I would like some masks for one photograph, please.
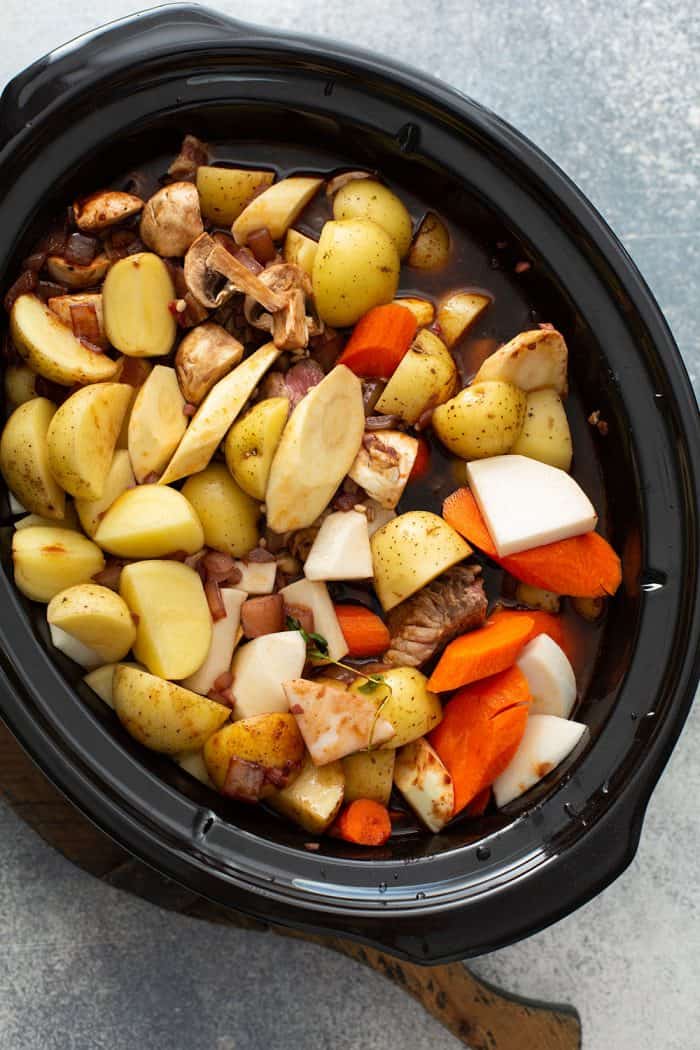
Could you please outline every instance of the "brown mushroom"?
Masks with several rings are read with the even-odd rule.
[[[287,302],[287,297],[272,290],[256,275],[212,237],[203,232],[192,244],[186,254],[184,264],[185,280],[190,291],[199,302],[212,309],[219,307],[237,291],[251,296],[270,312],[281,310]]]
[[[286,296],[285,307],[271,314],[271,329],[275,345],[282,350],[296,350],[305,348],[308,344],[310,335],[319,333],[318,326],[314,318],[307,317],[306,308],[306,298],[311,295],[312,289],[309,276],[301,267],[291,263],[281,263],[269,266],[260,275],[260,280],[277,293]],[[263,327],[264,314],[258,320],[257,327]]]
[[[145,205],[140,224],[140,235],[145,244],[160,256],[169,258],[184,256],[194,240],[204,232],[199,202],[199,196],[196,188],[191,182],[176,182],[162,188],[151,197]]]
[[[48,272],[52,280],[65,286],[76,289],[88,288],[97,285],[102,281],[110,267],[111,263],[106,254],[99,254],[90,263],[83,265],[68,262],[61,256],[55,255],[48,258],[46,264]]]
[[[177,351],[175,361],[177,374],[182,394],[190,404],[198,405],[214,384],[241,360],[243,353],[243,345],[219,325],[212,323],[204,323],[191,330],[183,339]]]
[[[141,211],[145,203],[139,197],[122,191],[110,190],[104,190],[75,201],[73,205],[73,211],[76,224],[81,231],[86,232],[97,231],[122,222]]]

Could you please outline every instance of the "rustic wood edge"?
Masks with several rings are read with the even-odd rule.
[[[366,965],[406,991],[470,1050],[581,1050],[581,1027],[577,1011],[572,1007],[538,1003],[506,993],[478,979],[461,963],[425,967],[399,960],[376,949],[336,937],[314,935],[266,924],[215,904],[174,883],[131,856],[84,817],[42,774],[0,721],[0,797],[47,842],[75,864],[106,883],[181,914],[257,932],[270,932],[329,948]]]

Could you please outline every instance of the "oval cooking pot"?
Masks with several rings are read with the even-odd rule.
[[[439,835],[406,834],[371,852],[326,839],[315,853],[303,848],[308,836],[264,811],[217,798],[165,759],[138,748],[81,680],[73,664],[48,650],[43,613],[21,598],[11,584],[10,527],[2,529],[0,713],[48,776],[107,833],[158,870],[215,901],[274,922],[355,937],[416,961],[432,962],[487,952],[538,930],[588,900],[622,871],[635,854],[646,804],[688,712],[698,675],[698,492],[700,437],[695,402],[674,341],[649,290],[619,242],[570,181],[538,150],[499,118],[430,78],[385,60],[335,44],[259,30],[196,6],[175,5],[143,13],[87,35],[40,60],[11,82],[0,99],[0,170],[2,178],[0,282],[6,287],[22,254],[51,210],[77,192],[162,151],[175,152],[184,130],[209,138],[285,142],[304,167],[305,146],[326,151],[336,165],[376,167],[402,185],[426,188],[452,221],[483,225],[484,239],[505,234],[533,261],[531,293],[572,342],[572,382],[586,410],[600,409],[610,429],[590,470],[604,498],[600,518],[624,561],[624,582],[608,613],[604,637],[580,717],[591,726],[590,741],[564,772],[547,778],[508,811],[455,825]]]

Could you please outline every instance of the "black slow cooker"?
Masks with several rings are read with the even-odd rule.
[[[2,528],[0,712],[32,757],[77,806],[118,842],[165,874],[210,899],[275,923],[355,937],[415,961],[432,962],[487,952],[534,932],[585,902],[622,872],[635,854],[647,802],[687,715],[698,677],[698,490],[700,486],[700,431],[696,404],[672,336],[648,288],[629,257],[597,213],[555,165],[498,117],[432,79],[383,59],[323,41],[259,30],[196,6],[176,5],[145,12],[96,31],[46,56],[13,80],[0,98],[1,229],[0,282],[5,288],[15,275],[11,268],[62,200],[165,147],[175,152],[184,130],[208,139],[235,137],[322,147],[353,168],[370,165],[429,191],[455,222],[471,211],[488,216],[533,260],[532,294],[551,304],[550,316],[577,347],[570,366],[581,403],[599,411],[610,426],[599,460],[608,534],[623,558],[624,582],[607,616],[604,639],[580,716],[591,728],[589,743],[561,775],[547,778],[509,810],[450,827],[442,833],[397,836],[381,849],[365,852],[326,838],[316,853],[303,848],[308,836],[265,811],[220,799],[160,756],[142,751],[120,728],[69,661],[48,651],[43,614],[15,592],[9,555],[11,527]]]

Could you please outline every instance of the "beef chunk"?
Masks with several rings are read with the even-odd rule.
[[[385,658],[394,666],[422,666],[457,636],[482,625],[486,619],[487,601],[478,565],[459,565],[450,569],[420,591],[393,609],[388,615],[388,625],[391,635],[391,643]]]

